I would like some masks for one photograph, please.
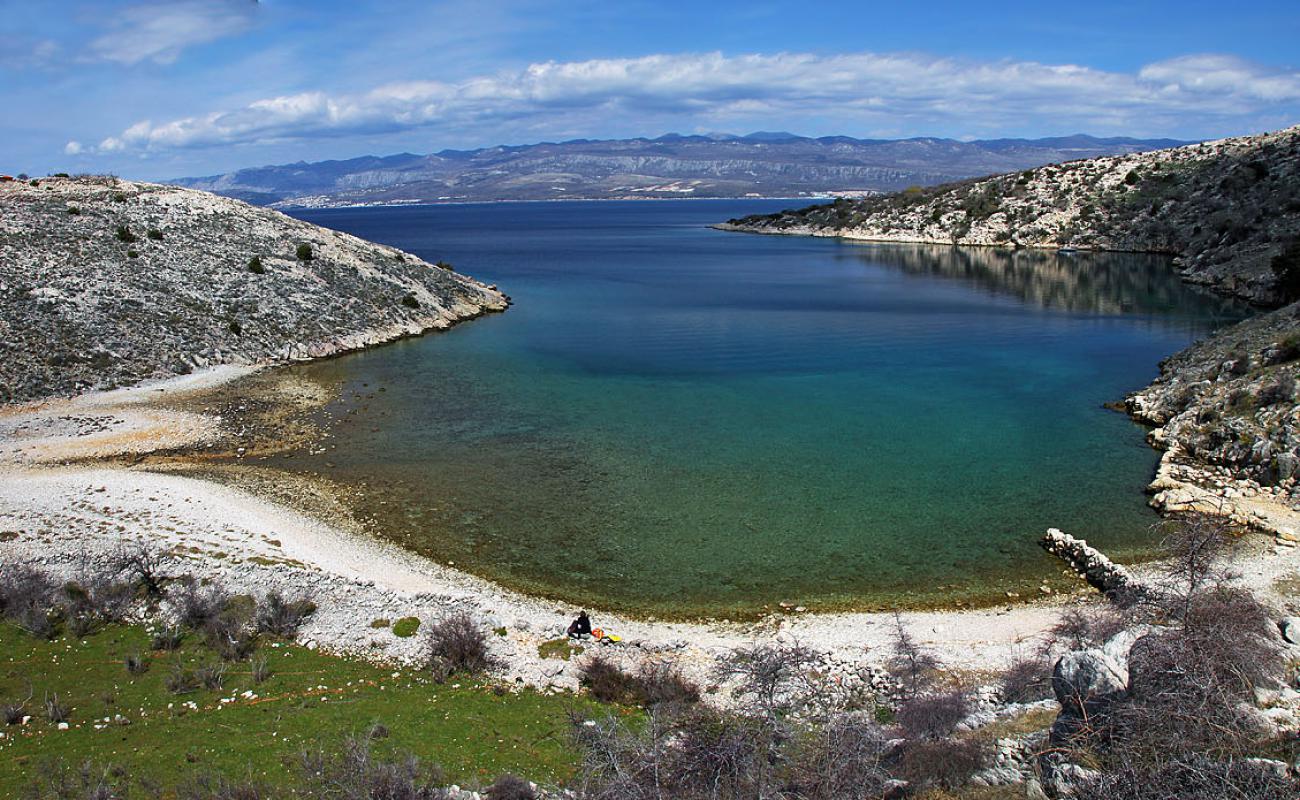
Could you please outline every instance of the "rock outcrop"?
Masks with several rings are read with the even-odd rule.
[[[221,364],[262,364],[322,357],[444,327],[489,311],[505,310],[509,299],[495,289],[391,247],[379,245],[234,200],[192,190],[106,178],[56,178],[0,183],[0,403],[19,402],[187,373],[197,367]]]
[[[1038,248],[1158,252],[1177,255],[1184,279],[1261,304],[1275,304],[1282,298],[1271,268],[1272,259],[1300,235],[1300,126],[1281,131],[1136,154],[1081,160],[987,178],[891,194],[733,220],[723,227],[750,232],[842,237],[865,240]]]
[[[1111,561],[1105,554],[1089,545],[1086,540],[1076,538],[1052,527],[1040,541],[1040,545],[1050,554],[1060,558],[1076,573],[1087,580],[1090,585],[1109,597],[1126,600],[1147,591],[1146,587],[1136,581],[1128,569]]]

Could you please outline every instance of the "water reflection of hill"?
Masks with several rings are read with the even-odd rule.
[[[861,246],[857,259],[897,269],[907,274],[957,279],[973,284],[995,294],[1009,296],[1040,307],[1097,314],[1216,315],[1234,319],[1248,313],[1244,305],[1208,293],[1181,281],[1168,256],[1136,253],[1060,252],[1047,250],[890,244]]]

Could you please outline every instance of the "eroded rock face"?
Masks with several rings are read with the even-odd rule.
[[[0,403],[12,403],[166,377],[217,364],[259,364],[321,357],[435,329],[507,306],[508,299],[496,289],[403,252],[233,200],[193,190],[107,178],[44,178],[35,182],[0,182]]]

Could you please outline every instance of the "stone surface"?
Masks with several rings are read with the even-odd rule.
[[[322,357],[444,327],[489,311],[504,310],[509,300],[498,290],[403,252],[216,195],[175,187],[91,177],[0,183],[0,403],[27,401],[185,374],[199,367],[227,364],[255,365]],[[310,247],[311,259],[298,258],[299,245]]]

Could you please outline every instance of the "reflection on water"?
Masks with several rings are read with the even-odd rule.
[[[355,506],[394,541],[508,584],[578,602],[672,614],[746,613],[783,600],[823,607],[889,606],[987,598],[1059,575],[1033,542],[1049,526],[1062,527],[1121,553],[1141,550],[1153,518],[1142,491],[1156,460],[1137,426],[1100,406],[1148,382],[1158,361],[1209,329],[1232,308],[1177,282],[1165,258],[849,244],[823,239],[742,236],[706,229],[706,223],[765,209],[762,204],[700,202],[500,205],[309,212],[308,219],[449,261],[513,294],[514,308],[445,333],[297,369],[301,376],[342,388],[327,414],[332,434],[326,454],[293,453],[280,466],[330,475],[360,490]]]
[[[1241,319],[1249,312],[1245,304],[1199,291],[1179,278],[1168,256],[1139,253],[1106,253],[1036,249],[1014,249],[917,244],[869,244],[852,246],[847,252],[865,265],[884,265],[914,275],[954,279],[995,294],[1005,295],[1043,308],[1103,314],[1157,314],[1163,317],[1186,317],[1199,329],[1203,329],[1206,319]]]

